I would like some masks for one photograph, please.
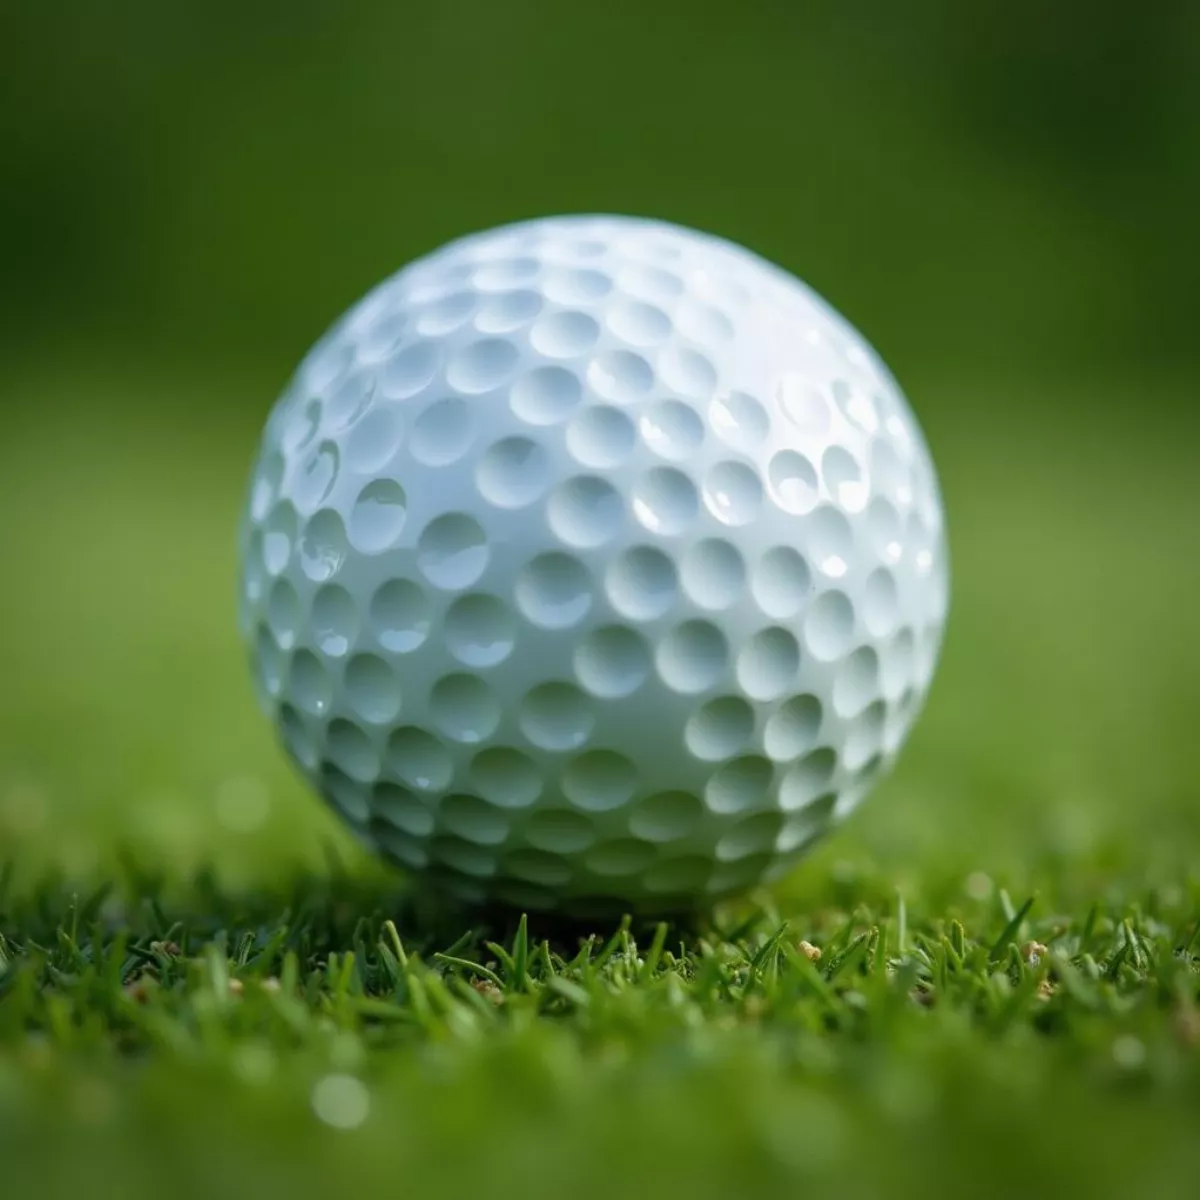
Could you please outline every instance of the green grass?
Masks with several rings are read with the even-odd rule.
[[[200,384],[184,395],[155,379],[14,379],[12,418],[0,448],[0,519],[7,565],[0,610],[0,859],[11,862],[0,886],[0,1162],[14,1194],[323,1196],[377,1190],[536,1196],[1058,1194],[1191,1196],[1200,1092],[1200,754],[1194,732],[1200,678],[1195,423],[1169,381],[1123,393],[1119,381],[1017,388],[911,384],[939,460],[950,514],[955,590],[945,657],[929,707],[894,776],[780,888],[723,908],[701,926],[570,929],[495,919],[485,926],[429,907],[388,869],[367,859],[288,772],[253,704],[232,625],[232,529],[265,395],[243,380],[244,421],[210,422]]]
[[[1009,897],[977,879],[956,904],[900,906],[880,878],[825,880],[826,903],[786,917],[769,899],[725,914],[711,927],[683,932],[662,926],[546,942],[526,928],[433,933],[396,895],[336,874],[299,880],[290,891],[239,897],[204,884],[173,904],[147,879],[120,893],[76,898],[49,888],[4,909],[16,936],[5,942],[0,1038],[12,1053],[0,1066],[0,1147],[7,1165],[38,1164],[27,1184],[126,1195],[134,1182],[192,1195],[247,1194],[279,1185],[304,1195],[382,1186],[484,1188],[491,1194],[602,1196],[677,1188],[691,1195],[785,1194],[804,1183],[855,1194],[1014,1194],[1081,1186],[1105,1194],[1188,1195],[1199,1087],[1200,886],[1149,892],[1130,904],[1100,903],[1077,915]]]

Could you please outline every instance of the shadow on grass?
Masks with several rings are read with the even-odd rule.
[[[65,938],[73,943],[122,938],[131,945],[171,946],[186,954],[198,945],[224,942],[235,961],[270,945],[273,951],[294,950],[308,965],[334,954],[373,954],[381,941],[399,943],[405,955],[431,960],[438,954],[486,961],[495,945],[545,944],[547,951],[570,959],[586,948],[595,951],[626,934],[634,945],[654,942],[690,948],[707,936],[730,942],[746,936],[767,920],[779,921],[766,897],[723,904],[713,911],[646,915],[628,911],[619,901],[601,897],[588,904],[586,916],[530,911],[499,905],[471,905],[455,899],[435,878],[419,880],[388,871],[362,871],[347,865],[333,845],[326,844],[326,869],[305,868],[259,887],[229,887],[214,866],[206,866],[186,878],[156,868],[125,847],[114,853],[115,870],[105,882],[82,884],[59,871],[45,872],[30,886],[15,887],[13,864],[0,864],[0,934],[17,944],[53,947]]]

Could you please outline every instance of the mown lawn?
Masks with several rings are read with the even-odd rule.
[[[0,464],[0,860],[9,863],[0,886],[0,1161],[8,1195],[346,1195],[357,1191],[539,1196],[976,1195],[1193,1195],[1200,1110],[1200,547],[1196,428],[1182,382],[909,383],[941,468],[951,523],[954,601],[945,657],[929,707],[898,769],[854,819],[775,892],[726,907],[701,927],[550,928],[499,917],[469,929],[358,852],[288,772],[254,706],[234,633],[232,536],[247,462],[269,394],[249,382],[91,376],[12,378]]]

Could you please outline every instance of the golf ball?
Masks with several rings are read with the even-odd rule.
[[[783,875],[806,848],[852,810],[897,754],[925,698],[938,657],[948,602],[947,552],[938,482],[922,432],[892,375],[853,327],[799,279],[730,241],[658,221],[611,216],[564,216],[520,223],[461,238],[398,271],[347,312],[309,353],[270,415],[251,482],[241,536],[240,616],[259,696],[297,767],[367,844],[461,900],[576,912],[688,910]]]

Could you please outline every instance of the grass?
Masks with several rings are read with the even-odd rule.
[[[14,378],[14,417],[0,451],[0,522],[12,571],[0,596],[0,856],[10,863],[0,884],[0,1162],[14,1193],[195,1196],[437,1190],[505,1195],[843,1195],[1191,1195],[1200,1093],[1200,758],[1193,732],[1200,664],[1194,421],[1167,380],[1127,408],[1116,380],[970,395],[932,381],[918,389],[951,511],[956,597],[935,695],[898,769],[856,817],[776,890],[723,907],[702,925],[568,929],[493,917],[484,925],[430,908],[394,874],[365,858],[287,772],[253,706],[231,625],[231,532],[262,401],[248,382],[234,383],[243,415],[149,380]]]
[[[603,937],[540,939],[525,925],[449,933],[408,911],[402,896],[336,872],[298,880],[288,892],[233,896],[203,881],[172,903],[145,877],[83,898],[48,887],[5,907],[6,925],[21,932],[4,942],[0,1040],[12,1051],[0,1071],[0,1144],[6,1164],[37,1163],[37,1183],[55,1194],[77,1187],[120,1195],[167,1177],[183,1195],[244,1194],[283,1184],[305,1194],[396,1186],[484,1187],[493,1194],[648,1194],[674,1188],[693,1195],[786,1194],[805,1183],[854,1194],[1047,1192],[1074,1185],[1104,1194],[1185,1195],[1199,1088],[1200,886],[1146,894],[1132,904],[1099,903],[1078,916],[1007,895],[977,878],[954,906],[881,900],[882,879],[831,880],[827,905],[787,917],[770,898],[737,907],[701,930],[620,927]]]

